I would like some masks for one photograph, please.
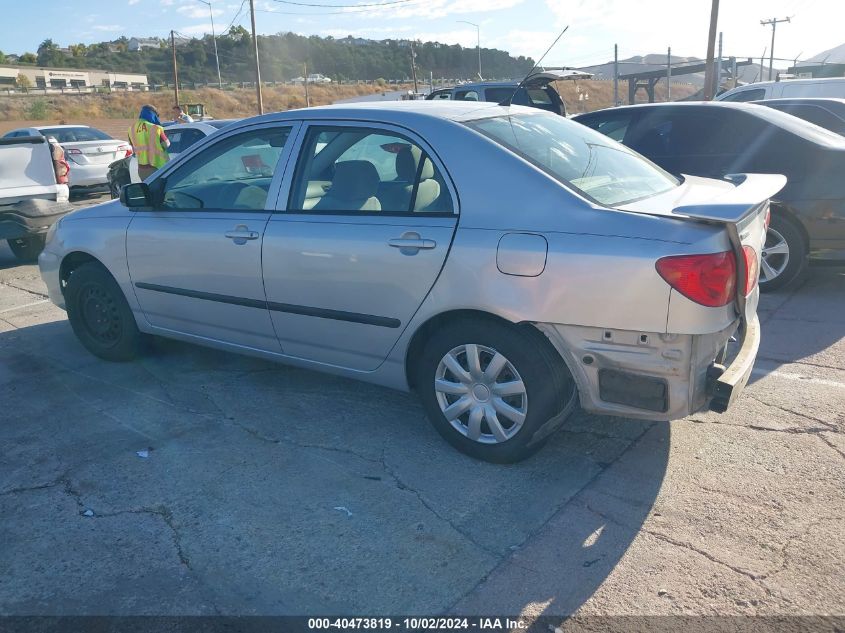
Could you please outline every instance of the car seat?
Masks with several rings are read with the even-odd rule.
[[[381,211],[381,205],[376,195],[380,181],[378,173],[375,167],[371,162],[363,160],[351,160],[336,163],[334,176],[331,186],[327,192],[313,207],[313,211]]]

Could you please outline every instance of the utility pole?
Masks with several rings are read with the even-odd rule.
[[[671,47],[668,47],[667,54],[667,101],[671,101]]]
[[[618,85],[618,45],[614,43],[614,55],[613,78],[613,85],[614,107],[619,106]]]
[[[772,25],[772,38],[770,52],[770,62],[769,67],[768,80],[771,81],[773,72],[773,60],[775,37],[776,29],[776,25],[783,22],[790,23],[790,17],[779,19],[775,18],[767,20],[760,20],[761,25]]]
[[[715,84],[713,92],[714,97],[718,94],[721,87],[722,71],[722,56],[723,34],[720,30],[719,35],[718,47],[717,64],[714,75],[715,79]]]
[[[480,38],[480,26],[477,24],[469,21],[463,20],[458,20],[457,23],[463,23],[468,24],[475,27],[477,31],[477,45],[478,67],[478,78],[483,81],[481,63]]]
[[[174,81],[174,91],[175,105],[179,106],[179,85],[177,65],[175,41],[175,34],[173,30],[171,30],[171,38],[172,60],[172,66]]]
[[[310,101],[308,87],[308,80],[307,65],[307,61],[304,65],[304,72],[303,76],[304,80],[303,82],[304,86],[306,105],[306,107],[310,107]]]
[[[414,95],[418,94],[418,87],[416,69],[415,58],[415,54],[413,42],[411,40],[410,45],[411,60],[412,68],[412,73],[414,88]]]
[[[215,55],[216,65],[218,80],[218,88],[222,89],[222,82],[220,70],[219,59],[214,23],[213,18],[213,12],[212,5],[210,0],[198,0],[202,3],[208,5],[210,14],[212,33],[213,42]]]
[[[703,100],[708,101],[713,99],[713,67],[714,55],[716,32],[718,20],[719,0],[712,0],[710,23],[708,37],[707,55],[705,65],[705,76]]]
[[[258,108],[258,114],[263,114],[264,110],[260,69],[255,19],[255,15],[254,0],[250,0],[251,23],[254,54],[257,102]]]

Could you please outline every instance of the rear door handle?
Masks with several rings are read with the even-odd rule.
[[[225,237],[233,240],[235,244],[244,244],[249,240],[254,240],[260,238],[260,233],[255,231],[249,230],[247,226],[243,225],[238,225],[232,230],[225,232]]]

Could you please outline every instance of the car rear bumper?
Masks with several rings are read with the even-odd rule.
[[[741,327],[742,332],[739,349],[729,366],[725,367],[719,364],[714,363],[709,371],[708,390],[710,396],[710,409],[721,413],[727,411],[744,389],[751,375],[760,343],[760,324],[756,313],[752,319]]]
[[[739,318],[719,332],[695,335],[655,333],[542,323],[535,324],[549,339],[564,359],[578,387],[582,409],[592,413],[642,419],[669,421],[682,418],[708,407],[718,411],[725,411],[741,393],[750,375],[759,345],[759,323],[755,314],[749,326],[741,328]],[[738,330],[742,333],[740,349],[728,367],[717,365],[717,359],[722,360],[728,341]]]
[[[71,187],[78,186],[89,186],[104,185],[108,183],[108,173],[109,163],[89,165],[82,165],[75,163],[71,163],[69,178],[69,183]]]

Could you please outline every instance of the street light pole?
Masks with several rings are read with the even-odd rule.
[[[208,5],[210,14],[211,21],[212,35],[214,47],[217,73],[218,77],[218,88],[222,89],[222,82],[220,70],[219,59],[216,37],[214,24],[213,17],[213,12],[212,5],[210,0],[198,0],[202,3]]]
[[[480,40],[480,26],[477,24],[469,21],[463,20],[456,21],[460,23],[465,23],[475,27],[477,31],[477,43],[478,65],[478,78],[483,81],[481,63]]]

